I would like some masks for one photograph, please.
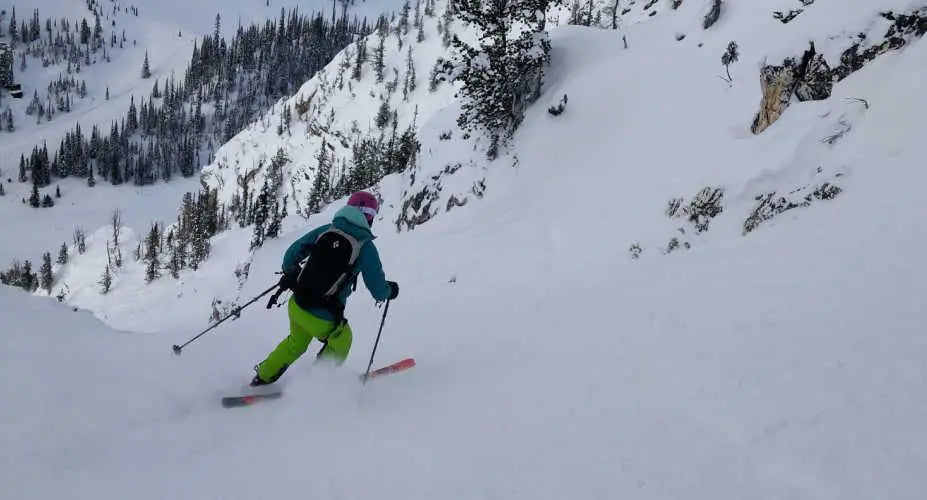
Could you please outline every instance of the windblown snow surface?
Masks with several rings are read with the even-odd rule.
[[[259,303],[174,357],[169,348],[203,328],[208,305],[222,290],[246,300],[272,284],[283,250],[307,227],[290,220],[287,233],[255,253],[242,290],[233,273],[247,247],[248,229],[225,232],[214,242],[214,255],[198,273],[137,288],[128,277],[102,300],[76,288],[73,299],[120,329],[153,333],[114,332],[83,311],[0,289],[3,333],[0,337],[0,496],[7,498],[352,498],[921,499],[927,489],[927,371],[925,225],[923,111],[927,105],[927,42],[885,55],[838,85],[828,101],[795,104],[761,137],[747,131],[760,97],[754,71],[730,88],[713,74],[693,73],[704,58],[695,41],[677,45],[668,28],[677,19],[660,17],[628,35],[633,44],[668,42],[661,52],[625,51],[615,33],[563,28],[554,33],[554,58],[546,89],[553,103],[568,91],[569,107],[556,119],[540,105],[530,111],[514,145],[519,161],[508,155],[489,168],[464,166],[462,185],[486,176],[486,194],[409,232],[395,233],[396,201],[410,184],[408,176],[389,176],[378,188],[387,202],[375,229],[388,277],[401,283],[401,296],[390,307],[375,366],[411,356],[419,363],[413,370],[361,386],[356,378],[366,367],[382,313],[361,289],[348,306],[356,340],[351,356],[340,370],[311,363],[310,354],[285,374],[283,399],[244,409],[222,409],[218,398],[243,390],[251,369],[286,334],[285,312]],[[693,247],[665,255],[660,251],[679,226],[663,214],[671,196],[690,196],[707,184],[726,187],[724,210],[705,233],[689,237]],[[840,183],[840,196],[786,212],[744,236],[742,225],[759,193],[814,184],[819,176]],[[467,154],[467,142],[455,140],[423,146],[423,167],[442,159]],[[453,104],[423,125],[423,138],[452,128],[457,111]],[[65,270],[73,282],[96,280],[102,264]],[[821,142],[841,118],[853,129],[832,146]],[[628,247],[638,241],[643,249],[640,259],[630,259]],[[313,220],[330,218],[338,203]],[[869,100],[865,110],[849,96]]]

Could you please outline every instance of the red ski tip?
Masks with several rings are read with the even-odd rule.
[[[381,376],[395,373],[410,369],[416,365],[414,358],[407,358],[392,364],[370,372],[367,380]],[[362,374],[360,379],[365,380],[364,375]]]

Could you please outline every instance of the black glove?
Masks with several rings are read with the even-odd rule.
[[[296,288],[297,284],[298,275],[293,272],[285,272],[280,279],[278,286],[285,290],[293,290]]]
[[[399,287],[397,283],[396,282],[388,281],[387,284],[389,286],[390,290],[390,294],[388,298],[388,300],[393,300],[397,298],[399,293]]]

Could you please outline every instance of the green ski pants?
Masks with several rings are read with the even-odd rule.
[[[306,352],[312,339],[314,338],[327,343],[319,355],[321,359],[331,359],[340,365],[347,359],[352,342],[352,330],[345,321],[338,327],[331,321],[319,318],[304,310],[296,304],[295,300],[291,297],[288,303],[288,314],[290,322],[290,333],[268,356],[265,360],[258,365],[258,376],[263,380],[268,382],[275,381],[286,369]]]

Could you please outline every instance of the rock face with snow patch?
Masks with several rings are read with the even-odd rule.
[[[754,134],[758,134],[764,131],[779,118],[790,103],[795,87],[795,77],[794,72],[787,59],[786,64],[779,66],[766,65],[761,71],[760,77],[763,95],[759,112],[755,118],[751,129]]]
[[[892,22],[882,41],[874,44],[865,49],[861,49],[862,44],[869,38],[864,34],[860,34],[856,43],[842,53],[839,66],[832,69],[822,55],[816,52],[813,41],[797,65],[795,58],[788,58],[780,65],[766,65],[761,71],[761,81],[763,96],[760,109],[755,118],[751,129],[754,134],[760,134],[776,121],[790,104],[793,94],[799,101],[822,100],[830,97],[834,83],[842,80],[868,63],[885,53],[903,48],[914,39],[921,37],[927,32],[927,7],[923,7],[909,14],[881,13],[883,18]]]
[[[817,52],[812,42],[798,65],[793,58],[786,59],[781,66],[765,66],[761,72],[761,82],[763,93],[761,108],[754,121],[752,128],[754,134],[761,133],[779,118],[784,111],[790,104],[793,94],[799,101],[822,100],[830,97],[833,86],[832,71],[823,56]]]

